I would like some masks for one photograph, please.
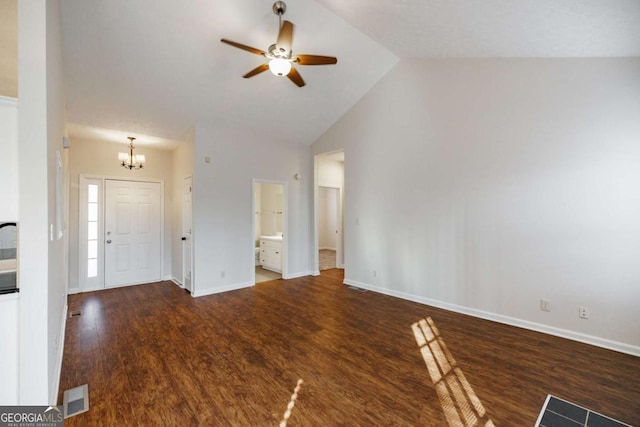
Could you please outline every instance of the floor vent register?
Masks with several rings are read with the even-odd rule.
[[[89,403],[88,384],[64,391],[63,401],[64,419],[89,411]]]
[[[556,397],[548,395],[537,421],[534,427],[632,427],[627,424],[618,421]]]

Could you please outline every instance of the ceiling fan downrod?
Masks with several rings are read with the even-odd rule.
[[[287,7],[284,1],[277,1],[273,3],[272,9],[274,14],[278,15],[279,21],[279,23],[278,32],[282,26],[282,17],[286,12]]]

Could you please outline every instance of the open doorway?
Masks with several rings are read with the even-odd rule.
[[[343,210],[344,196],[344,151],[343,150],[317,155],[315,159],[315,214],[314,218],[315,234],[315,270],[317,275],[322,270],[337,268],[344,268]]]
[[[340,208],[340,188],[319,186],[318,191],[318,237],[319,271],[337,268],[337,256],[339,228]]]
[[[279,182],[254,180],[253,187],[253,213],[254,217],[253,228],[253,249],[254,283],[260,283],[280,279],[286,274],[286,217],[286,183]]]

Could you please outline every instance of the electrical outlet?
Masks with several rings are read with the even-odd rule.
[[[579,317],[582,319],[589,319],[590,314],[589,309],[588,307],[582,306],[580,307],[579,308]]]
[[[540,302],[540,309],[541,311],[550,312],[551,310],[550,301],[545,299],[541,299]]]

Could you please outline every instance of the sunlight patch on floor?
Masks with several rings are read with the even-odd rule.
[[[435,324],[431,318],[425,318],[412,325],[413,333],[436,389],[442,407],[449,426],[461,426],[466,427],[477,426],[494,427],[493,423],[486,413],[485,409],[453,357],[450,353]]]
[[[303,381],[302,379],[299,379],[290,400],[289,404],[287,405],[287,409],[284,414],[282,420],[279,425],[279,427],[286,427],[288,419],[291,415],[292,410],[298,397],[298,394],[301,388]]]

